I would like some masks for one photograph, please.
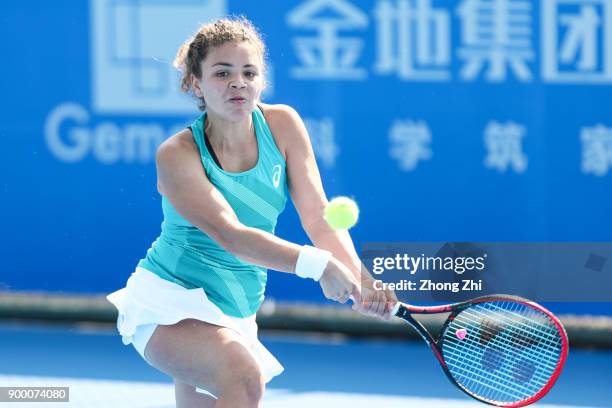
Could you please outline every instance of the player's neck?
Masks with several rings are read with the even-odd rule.
[[[219,116],[209,112],[207,115],[205,126],[205,132],[213,148],[225,150],[230,150],[242,146],[250,141],[254,133],[253,128],[253,122],[250,114],[244,120],[237,122],[227,120]]]

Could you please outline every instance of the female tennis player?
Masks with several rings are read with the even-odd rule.
[[[161,233],[122,289],[107,297],[119,309],[118,328],[125,344],[132,344],[148,363],[174,378],[177,407],[258,407],[261,401],[266,382],[284,369],[258,339],[255,315],[263,300],[268,268],[318,280],[325,297],[343,303],[352,297],[355,310],[388,318],[396,301],[393,293],[370,290],[372,277],[361,265],[348,232],[331,230],[322,216],[327,202],[307,132],[299,115],[290,106],[261,104],[260,96],[265,84],[264,44],[250,21],[242,19],[221,19],[203,26],[178,51],[174,65],[182,71],[182,91],[193,93],[200,102],[203,113],[190,127],[172,136],[159,147],[156,158],[159,191],[161,195],[164,220]],[[301,246],[276,237],[274,231],[278,216],[285,207],[287,190],[291,196],[306,232],[314,244]]]

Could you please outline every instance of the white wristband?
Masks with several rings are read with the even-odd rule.
[[[305,244],[301,249],[299,254],[295,268],[295,274],[300,277],[305,278],[310,278],[316,281],[320,279],[332,255],[331,252],[313,247]]]

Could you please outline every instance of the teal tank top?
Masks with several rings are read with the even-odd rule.
[[[169,281],[176,283],[188,289],[203,288],[208,298],[227,315],[237,317],[246,317],[255,313],[263,301],[267,275],[267,269],[242,261],[224,249],[206,234],[191,224],[177,212],[166,197],[162,196],[163,222],[161,226],[161,233],[138,265]],[[275,142],[261,110],[257,107],[252,114],[258,148],[258,160],[254,168],[238,173],[226,172],[216,164],[206,146],[204,136],[205,112],[189,127],[199,149],[204,170],[208,178],[226,199],[243,225],[274,233],[278,216],[285,208],[287,194],[286,163]]]

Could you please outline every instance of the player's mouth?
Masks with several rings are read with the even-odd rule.
[[[246,98],[240,97],[234,97],[229,99],[229,102],[234,104],[241,105],[245,103],[246,102]]]

